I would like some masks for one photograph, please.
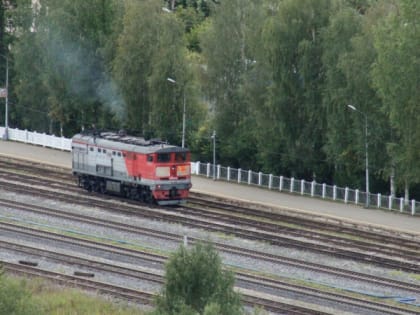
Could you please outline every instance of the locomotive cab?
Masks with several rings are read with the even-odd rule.
[[[163,149],[156,152],[153,157],[155,168],[155,180],[160,183],[156,185],[153,191],[153,195],[159,204],[167,204],[167,201],[176,199],[185,200],[188,195],[188,191],[191,187],[190,176],[191,178],[190,152],[185,149],[176,147],[176,149],[166,150],[168,149]]]

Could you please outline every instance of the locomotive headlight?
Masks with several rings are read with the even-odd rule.
[[[170,167],[156,167],[156,176],[159,177],[169,177],[170,175]]]
[[[188,176],[190,173],[190,166],[188,165],[181,165],[177,166],[177,175],[180,176]]]

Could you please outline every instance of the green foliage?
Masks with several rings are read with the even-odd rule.
[[[35,304],[27,287],[26,282],[22,281],[15,281],[7,278],[2,274],[2,270],[0,268],[0,314],[17,315],[35,315],[42,314],[41,309]]]
[[[345,0],[345,3],[350,7],[358,11],[359,13],[364,14],[371,6],[377,2],[377,0]]]
[[[277,161],[277,170],[289,169],[294,176],[309,177],[314,173],[323,173],[323,164],[324,156],[321,150],[324,141],[325,131],[325,112],[321,106],[322,100],[321,88],[324,81],[321,59],[322,53],[322,39],[320,35],[323,28],[328,25],[334,2],[327,0],[319,1],[313,0],[291,1],[287,0],[281,2],[264,25],[263,36],[264,43],[271,43],[265,50],[265,58],[271,71],[270,76],[270,83],[267,87],[266,92],[268,96],[260,111],[258,124],[270,127],[259,129],[260,156],[267,168],[272,168],[273,158]],[[266,139],[270,139],[269,145],[266,144]]]
[[[123,19],[123,30],[117,40],[117,48],[113,62],[112,71],[126,105],[127,117],[126,125],[129,129],[138,131],[144,135],[149,136],[160,137],[167,140],[171,143],[181,144],[182,118],[184,101],[188,112],[188,117],[192,118],[195,111],[194,93],[190,89],[192,75],[188,68],[185,46],[183,25],[177,16],[163,12],[158,1],[148,1],[126,1],[125,6],[125,13]],[[168,78],[175,80],[175,84],[168,82]]]
[[[222,263],[218,254],[215,250],[212,245],[198,244],[189,250],[181,245],[178,251],[171,256],[166,266],[166,278],[163,290],[157,301],[157,307],[156,314],[207,314],[232,315],[241,314],[241,307],[240,296],[233,290],[234,284],[234,277],[232,273],[222,269]]]
[[[268,315],[268,312],[263,309],[259,307],[256,308],[255,307],[252,314],[255,315]]]
[[[189,0],[108,0],[40,0],[40,6],[33,10],[31,0],[1,1],[0,12],[0,54],[9,55],[9,83],[10,121],[12,126],[69,135],[93,124],[102,128],[118,129],[123,127],[146,136],[160,137],[174,144],[181,144],[183,104],[186,105],[186,143],[196,157],[204,162],[212,160],[210,135],[217,130],[217,163],[289,176],[293,176],[358,188],[364,186],[364,120],[359,114],[349,111],[346,105],[353,104],[369,117],[369,156],[373,190],[393,173],[400,188],[416,187],[420,181],[419,155],[420,150],[418,73],[419,29],[419,6],[416,0],[264,0],[260,1],[242,0],[219,1]],[[6,70],[5,57],[0,60],[0,74]],[[164,12],[163,7],[172,8],[173,12]],[[177,81],[175,85],[167,81],[168,77]],[[0,75],[0,81],[4,83],[6,76]],[[0,110],[0,120],[5,118]]]
[[[96,298],[74,289],[63,289],[40,279],[22,280],[17,278],[7,277],[2,274],[0,268],[0,314],[15,315],[37,315],[46,314],[51,315],[74,314],[105,315],[124,315],[145,314],[142,311],[128,306],[123,303],[116,305],[101,298]]]
[[[100,297],[91,296],[75,289],[58,289],[53,285],[44,283],[45,282],[33,283],[34,298],[34,300],[42,309],[44,314],[53,315],[74,314],[78,314],[82,315],[86,314],[93,315],[141,315],[145,313],[136,307],[131,307],[122,302],[116,303]]]
[[[322,34],[324,48],[322,58],[325,75],[323,104],[327,120],[327,138],[323,149],[327,154],[328,158],[334,166],[334,171],[332,175],[336,184],[357,187],[363,182],[360,174],[364,168],[364,152],[363,118],[350,112],[346,105],[354,103],[358,108],[361,101],[363,111],[367,108],[366,99],[361,96],[362,92],[369,94],[370,85],[365,72],[361,70],[368,66],[372,61],[365,57],[369,45],[365,46],[364,56],[360,56],[361,51],[356,46],[353,50],[353,43],[358,35],[363,44],[369,44],[361,34],[362,21],[358,12],[348,7],[342,7],[332,14],[329,25],[323,29]],[[351,127],[352,121],[356,122],[356,127]],[[353,172],[356,168],[360,169],[360,173]],[[360,147],[355,146],[360,143]]]
[[[148,114],[150,110],[149,92],[147,79],[151,71],[151,62],[155,49],[155,43],[158,36],[158,26],[154,21],[158,16],[160,8],[158,3],[153,1],[126,1],[125,3],[122,29],[117,40],[116,54],[112,65],[113,75],[120,90],[126,106],[127,119],[126,124],[129,129],[138,130],[144,133],[148,130]]]
[[[192,102],[193,98],[189,86],[191,79],[191,74],[187,64],[186,55],[184,50],[185,44],[183,34],[183,25],[173,14],[168,14],[160,17],[162,18],[159,41],[155,45],[156,50],[152,57],[151,63],[152,67],[151,72],[148,78],[148,87],[150,91],[150,99],[152,106],[150,110],[150,127],[153,132],[154,136],[166,139],[171,143],[177,144],[181,144],[182,130],[182,117],[185,103],[186,112],[188,110],[188,117],[191,117],[193,106]],[[168,77],[176,81],[175,83],[168,81]]]
[[[32,115],[39,118],[34,121],[32,128],[44,126],[44,131],[49,120],[50,132],[58,131],[70,135],[79,130],[83,126],[98,125],[107,120],[110,115],[109,111],[101,106],[107,101],[99,88],[108,81],[104,74],[105,65],[103,57],[98,50],[104,45],[105,39],[111,32],[110,28],[113,11],[112,3],[100,0],[90,1],[65,1],[47,0],[41,1],[41,6],[34,11],[27,1],[20,0],[16,10],[16,14],[22,22],[22,33],[18,37],[14,48],[16,76],[23,79],[16,81],[16,94],[19,100],[21,110],[20,115],[27,116],[27,111],[36,113]],[[21,119],[24,125],[33,124],[23,116]],[[27,23],[28,18],[32,20],[31,24]]]
[[[253,164],[255,151],[254,131],[248,127],[253,124],[251,104],[247,102],[247,92],[244,87],[248,84],[245,80],[255,60],[251,48],[250,38],[254,38],[259,29],[257,25],[262,21],[260,12],[261,8],[252,1],[241,1],[235,0],[223,2],[215,8],[214,16],[211,20],[206,31],[202,33],[201,46],[207,66],[204,77],[207,87],[204,92],[208,95],[212,112],[212,122],[220,140],[219,152],[223,163],[238,167]],[[238,134],[241,139],[237,138]]]
[[[418,74],[420,70],[420,64],[418,60],[418,53],[420,49],[420,35],[419,26],[420,7],[418,1],[406,0],[400,0],[397,7],[388,5],[388,14],[378,26],[375,32],[375,46],[378,56],[372,71],[373,82],[380,95],[384,105],[383,110],[387,115],[394,132],[393,143],[387,147],[397,170],[399,187],[407,187],[414,183],[418,183],[420,179],[420,166],[418,162],[420,158],[420,116],[416,113],[420,112],[420,92],[418,86]],[[396,150],[395,143],[398,143],[398,149]]]

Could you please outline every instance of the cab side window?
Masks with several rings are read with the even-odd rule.
[[[153,162],[153,155],[147,155],[147,162]]]

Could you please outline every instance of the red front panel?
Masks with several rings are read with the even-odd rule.
[[[158,154],[160,153],[155,154],[154,159],[156,162],[156,169],[154,179],[159,180],[182,180],[189,179],[191,175],[190,162],[190,154],[188,153],[170,152],[172,153]]]
[[[177,197],[171,196],[171,192],[168,190],[155,190],[152,192],[155,199],[158,200],[173,199],[171,198],[180,199],[186,199],[188,196],[189,192],[190,191],[186,189],[184,190],[178,190],[177,193]]]

